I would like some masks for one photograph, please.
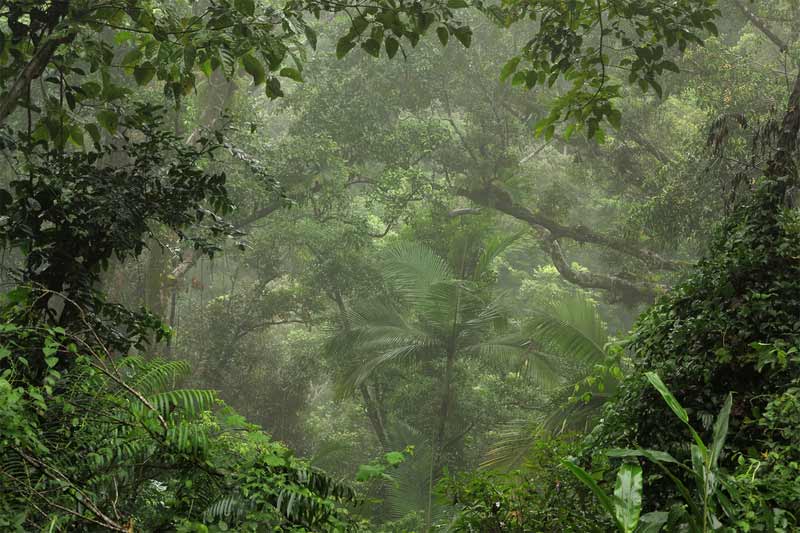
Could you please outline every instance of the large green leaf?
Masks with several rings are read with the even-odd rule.
[[[728,431],[729,420],[732,404],[732,394],[728,394],[725,402],[714,424],[713,431],[711,458],[711,465],[715,468],[724,445]]]
[[[562,463],[574,476],[590,489],[597,498],[601,505],[614,520],[620,530],[624,529],[617,517],[615,504],[611,497],[599,486],[590,474],[574,463],[565,459]]]
[[[266,72],[263,64],[251,54],[245,54],[241,59],[243,67],[245,68],[246,72],[252,76],[255,85],[260,85],[266,81]]]
[[[664,462],[681,464],[677,460],[668,453],[656,450],[640,449],[620,449],[612,448],[605,451],[607,456],[615,458],[640,457],[643,457],[654,462]]]
[[[645,375],[649,381],[660,394],[669,407],[688,428],[700,452],[705,456],[708,452],[707,448],[699,435],[689,423],[688,419],[688,415],[686,411],[655,372],[646,372]]]
[[[640,465],[633,463],[624,463],[617,473],[614,494],[615,498],[614,502],[616,519],[621,525],[625,533],[632,533],[636,528],[638,523],[641,510],[642,500],[642,469]]]

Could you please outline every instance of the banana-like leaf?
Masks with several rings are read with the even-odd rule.
[[[713,432],[711,458],[711,464],[712,468],[716,468],[720,454],[722,452],[728,431],[729,419],[732,406],[732,394],[729,393],[723,406],[715,422]]]
[[[645,375],[648,380],[659,393],[673,412],[688,428],[697,446],[704,456],[708,453],[707,447],[698,434],[691,425],[688,420],[688,414],[683,407],[655,372],[646,372]]]
[[[682,464],[668,453],[656,450],[642,449],[621,449],[614,448],[606,450],[605,454],[610,457],[616,458],[639,457],[643,457],[654,462],[662,462]]]
[[[663,382],[656,372],[646,372],[645,375],[648,380],[651,384],[660,394],[664,400],[678,418],[687,425],[688,423],[688,415],[686,411]]]
[[[707,472],[705,460],[705,456],[700,448],[695,443],[691,447],[691,454],[692,466],[694,473],[698,494],[702,497],[707,494],[709,489],[708,486]]]
[[[597,484],[590,474],[574,463],[565,459],[562,463],[578,480],[588,487],[597,498],[601,505],[614,520],[620,531],[624,531],[623,526],[617,518],[614,500]]]
[[[623,533],[633,533],[638,525],[641,510],[642,500],[642,469],[639,464],[631,463],[624,463],[617,472],[614,494],[615,517],[622,527]]]

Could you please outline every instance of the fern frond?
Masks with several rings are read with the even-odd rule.
[[[170,425],[167,430],[166,435],[166,443],[180,453],[195,454],[207,449],[208,445],[208,436],[206,433],[205,428],[197,424],[181,421],[176,424]]]
[[[177,410],[186,417],[191,418],[196,418],[201,412],[209,410],[213,407],[217,399],[215,392],[210,390],[192,389],[177,389],[156,394],[147,398],[164,417]]]
[[[172,361],[154,360],[147,363],[132,379],[129,384],[135,389],[145,395],[150,395],[174,386],[178,379],[189,374],[190,370],[188,363],[181,361]]]

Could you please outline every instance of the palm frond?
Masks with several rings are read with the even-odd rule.
[[[431,285],[454,279],[452,270],[445,260],[426,247],[416,243],[401,243],[388,249],[384,267],[384,277],[389,284],[402,295],[413,302],[426,295]]]
[[[557,303],[548,309],[536,310],[523,326],[523,331],[536,341],[549,347],[551,351],[573,359],[583,364],[592,364],[602,361],[605,355],[604,347],[608,341],[607,332],[594,304],[586,298],[575,295]]]
[[[381,339],[374,342],[386,347],[356,367],[346,379],[342,386],[344,392],[351,393],[369,377],[373,371],[382,366],[398,359],[409,357],[421,357],[427,355],[435,345],[426,337],[418,339],[408,338],[397,338]],[[365,348],[369,348],[370,344],[366,344]]]
[[[397,472],[392,475],[394,482],[389,486],[387,501],[389,509],[389,516],[393,519],[400,519],[414,512],[420,512],[423,516],[427,516],[430,509],[430,517],[425,521],[432,524],[437,522],[441,517],[445,509],[434,490],[438,479],[431,480],[431,469],[432,451],[427,447],[417,449],[413,458],[400,466]],[[438,475],[434,472],[434,476]]]
[[[530,419],[515,419],[504,424],[497,432],[498,436],[486,454],[480,466],[486,469],[509,468],[516,466],[524,461],[540,434],[541,426],[541,421],[536,418]]]
[[[522,236],[527,232],[521,231],[509,236],[497,236],[489,240],[479,258],[473,275],[474,279],[478,279],[491,269],[492,264],[496,258],[518,240]]]

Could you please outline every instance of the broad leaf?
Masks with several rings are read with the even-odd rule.
[[[338,40],[336,47],[336,55],[337,59],[342,59],[351,49],[355,47],[355,43],[353,41],[353,36],[347,35]]]
[[[234,4],[237,10],[241,13],[247,16],[253,16],[255,12],[255,0],[235,0]]]
[[[266,72],[263,64],[251,54],[245,54],[241,59],[243,67],[245,68],[246,72],[252,76],[255,85],[260,85],[266,81]]]
[[[641,516],[637,533],[659,533],[665,524],[666,524],[669,517],[669,512],[657,511],[648,513]]]
[[[465,48],[469,48],[471,44],[472,32],[471,28],[463,26],[456,29],[452,32],[453,34]]]
[[[150,82],[155,75],[156,71],[155,67],[150,62],[146,62],[141,65],[135,67],[133,72],[134,78],[138,85],[143,86]]]
[[[632,533],[635,529],[638,523],[641,510],[642,498],[642,469],[640,465],[632,463],[626,463],[618,470],[614,493],[615,516],[621,525],[625,533]]]
[[[622,525],[616,517],[615,505],[611,497],[600,488],[590,474],[589,474],[579,466],[565,459],[562,464],[570,470],[573,475],[591,490],[598,499],[601,505],[606,511],[615,521],[618,527],[622,530]]]
[[[713,434],[711,456],[711,463],[712,467],[716,467],[717,463],[725,442],[728,431],[729,420],[732,404],[732,394],[729,393],[723,406],[715,422],[713,429]]]
[[[390,59],[395,56],[399,48],[399,41],[393,37],[387,37],[385,40],[385,47],[387,55]]]

